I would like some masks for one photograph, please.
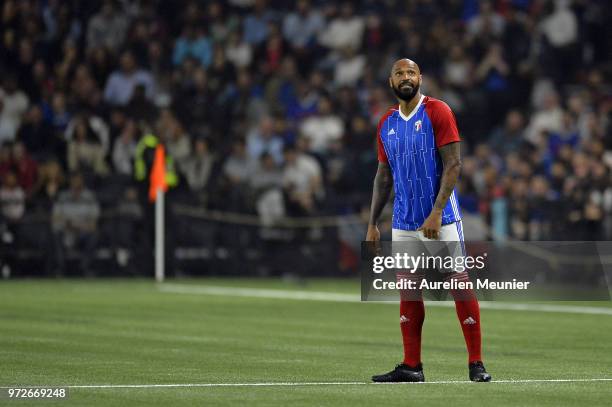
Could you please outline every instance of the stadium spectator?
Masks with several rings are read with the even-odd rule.
[[[137,142],[140,138],[140,133],[136,123],[134,120],[128,120],[114,144],[112,154],[112,160],[115,171],[119,174],[128,177],[133,174],[133,163],[135,156]]]
[[[225,120],[221,121],[217,121],[217,125],[216,129],[219,133],[223,134],[230,130],[226,120],[239,123],[249,122],[253,122],[268,112],[272,110],[272,107],[267,105],[263,97],[261,84],[255,83],[252,75],[246,69],[238,72],[235,85],[231,85],[220,95],[217,101],[218,105],[223,107],[226,113],[225,117],[221,116]]]
[[[283,186],[286,195],[287,212],[295,216],[305,216],[309,214],[313,214],[317,209],[317,205],[324,196],[323,189],[323,178],[321,166],[314,158],[300,151],[294,146],[287,146],[284,150]]]
[[[265,92],[265,101],[271,112],[283,112],[285,106],[290,106],[295,103],[296,97],[296,87],[300,79],[295,60],[293,57],[287,57],[283,59],[281,67],[277,75],[272,76],[266,85]]]
[[[381,52],[384,48],[384,44],[389,40],[388,33],[383,23],[381,15],[371,11],[366,18],[363,47],[365,51],[374,57],[381,55]]]
[[[44,120],[43,111],[39,105],[32,105],[26,114],[17,134],[17,139],[24,144],[28,152],[37,160],[44,160],[48,157],[59,151],[60,145],[60,139],[56,137],[54,130],[51,124]]]
[[[229,33],[229,35],[225,51],[227,59],[233,64],[236,69],[246,68],[251,65],[253,58],[253,51],[251,45],[244,40],[241,32],[236,30]]]
[[[506,115],[504,126],[496,128],[492,133],[488,141],[493,151],[506,157],[509,153],[518,151],[524,142],[524,119],[522,113],[517,110],[510,110]]]
[[[33,195],[30,201],[32,211],[39,214],[50,214],[54,203],[57,199],[64,186],[64,174],[58,161],[54,161],[52,160],[40,166],[37,184],[34,189]]]
[[[563,114],[561,126],[557,131],[552,131],[548,133],[547,142],[547,153],[556,158],[561,145],[567,144],[574,148],[578,147],[579,138],[580,136],[573,116],[568,112],[564,112]]]
[[[271,189],[280,190],[283,184],[283,173],[280,166],[277,163],[272,155],[267,152],[263,152],[259,157],[258,162],[253,172],[249,176],[249,185],[253,193],[257,196]]]
[[[265,41],[269,33],[269,23],[274,21],[274,14],[267,6],[267,0],[254,0],[254,10],[245,17],[243,25],[244,38],[246,42],[254,46],[257,46]]]
[[[560,105],[558,93],[551,91],[544,96],[542,104],[542,108],[536,108],[536,111],[532,115],[525,136],[528,141],[539,147],[544,140],[543,132],[555,132],[561,130],[563,118],[563,110]]]
[[[510,67],[503,55],[503,50],[500,43],[494,42],[489,45],[482,60],[476,69],[475,74],[476,78],[485,94],[487,103],[486,116],[489,121],[488,126],[491,127],[496,123],[500,122],[510,103],[510,97],[511,97],[509,84],[510,78]]]
[[[464,89],[470,87],[473,76],[474,63],[466,54],[463,48],[459,45],[456,44],[451,46],[448,59],[445,61],[444,72],[444,77],[447,83],[452,86],[459,89]]]
[[[272,118],[266,116],[261,119],[257,126],[255,126],[248,132],[246,140],[247,146],[247,152],[252,160],[257,161],[261,156],[264,153],[271,155],[277,165],[282,163],[283,159],[283,141],[274,131],[274,122]]]
[[[53,127],[54,131],[63,133],[66,129],[72,117],[72,115],[67,106],[66,101],[66,94],[59,92],[53,94],[50,107],[51,108],[47,107],[47,120]],[[43,106],[47,106],[44,103],[43,101]]]
[[[101,112],[104,110],[103,99],[103,93],[92,76],[88,66],[84,64],[78,64],[75,69],[75,74],[70,86],[74,98],[77,105],[97,112]]]
[[[256,211],[264,225],[270,225],[282,218],[285,214],[285,207],[282,189],[283,183],[283,173],[271,154],[264,152],[260,157],[256,168],[250,176],[249,183]]]
[[[335,114],[333,109],[332,102],[329,98],[324,97],[319,100],[317,114],[305,119],[302,123],[300,130],[301,135],[309,141],[310,151],[322,154],[326,153],[330,144],[335,141],[339,140],[343,136],[344,130],[344,124],[340,117]]]
[[[210,103],[216,96],[209,86],[208,75],[205,70],[201,68],[197,68],[194,72],[192,85],[186,88],[177,96],[176,104],[177,115],[179,119],[186,123],[190,123],[190,132],[197,134],[210,134],[212,127],[212,122],[214,119],[214,106]]]
[[[161,92],[163,95],[162,89],[169,92],[166,88],[168,85],[166,81],[172,68],[172,62],[167,53],[167,49],[161,41],[157,39],[153,39],[148,43],[147,56],[147,62],[155,83],[157,87],[156,92],[156,96],[159,97]]]
[[[57,275],[63,275],[66,270],[67,250],[76,250],[80,259],[80,268],[85,275],[89,275],[92,271],[90,267],[95,253],[97,238],[97,224],[100,213],[100,208],[93,192],[85,187],[83,175],[75,173],[70,176],[70,188],[60,193],[53,206],[52,213],[52,224],[55,235],[54,243],[55,247],[55,262]]]
[[[191,140],[189,135],[185,130],[182,124],[169,109],[164,109],[161,113],[156,125],[156,131],[161,141],[165,146],[169,155],[173,157],[176,162],[180,162],[189,156],[191,152]]]
[[[255,165],[251,157],[247,153],[246,147],[244,139],[238,139],[233,143],[231,152],[223,165],[223,174],[234,188],[238,188],[243,184],[247,182],[252,172]]]
[[[486,0],[479,3],[480,9],[479,14],[469,20],[467,27],[468,34],[472,36],[477,36],[486,31],[496,37],[498,37],[502,35],[505,25],[505,19],[493,9],[492,1]]]
[[[299,121],[317,112],[317,106],[320,96],[316,89],[311,84],[304,82],[297,82],[295,90],[295,98],[286,105],[285,114],[287,118],[293,121]]]
[[[354,5],[350,2],[344,2],[341,7],[339,16],[330,21],[330,22],[320,34],[318,38],[321,45],[335,51],[339,52],[347,47],[352,49],[357,50],[361,44],[365,27],[365,21],[363,17],[354,13]]]
[[[150,99],[154,98],[154,93],[155,85],[151,73],[137,66],[135,58],[131,51],[125,51],[121,54],[120,61],[120,69],[113,72],[108,79],[104,92],[104,100],[111,105],[125,106],[131,100],[135,90],[138,85],[144,86],[146,97]]]
[[[38,164],[28,153],[23,143],[17,142],[12,145],[12,158],[13,166],[19,186],[29,195],[36,183],[38,170]]]
[[[270,75],[277,71],[280,67],[283,57],[289,54],[289,46],[282,36],[279,27],[275,24],[270,24],[269,33],[266,40],[256,50],[256,59],[261,60],[260,71],[265,75]]]
[[[542,58],[544,73],[554,78],[559,83],[569,75],[573,74],[576,67],[575,62],[578,50],[575,47],[578,36],[578,23],[575,15],[573,11],[570,7],[570,2],[566,0],[560,0],[553,2],[549,2],[545,5],[548,9],[547,14],[538,25],[538,30],[542,36]]]
[[[108,171],[107,165],[105,159],[105,149],[99,138],[89,124],[84,118],[78,118],[72,128],[68,127],[71,130],[67,148],[67,161],[69,170],[73,172],[78,171],[97,176],[102,176],[107,175]]]
[[[224,48],[220,46],[215,46],[213,54],[213,60],[211,65],[208,70],[210,79],[209,82],[209,87],[214,94],[217,94],[221,92],[229,85],[234,82],[236,73],[233,65],[227,61],[225,54]]]
[[[86,131],[88,140],[99,144],[102,148],[105,155],[110,149],[110,142],[109,129],[107,124],[101,117],[91,114],[84,110],[83,112],[77,115],[69,122],[64,135],[66,141],[68,142],[72,141],[78,128],[82,131]]]
[[[147,66],[148,62],[148,46],[151,39],[152,30],[147,22],[143,19],[137,19],[132,24],[125,42],[125,47],[131,50],[134,55],[137,65],[142,66]]]
[[[114,0],[104,0],[98,13],[92,16],[87,25],[87,45],[90,50],[101,46],[106,47],[112,51],[117,52],[121,46],[127,32],[129,22],[127,17],[118,9],[117,4]]]
[[[296,137],[295,129],[292,127],[290,122],[281,114],[277,114],[274,118],[274,133],[278,135],[283,141],[283,145],[291,144],[295,143]]]
[[[29,104],[29,100],[25,93],[18,88],[17,77],[10,75],[4,78],[3,84],[0,90],[0,144],[9,141],[13,141],[21,123],[22,119],[28,108]]]
[[[137,85],[134,89],[133,95],[129,102],[125,107],[126,114],[133,119],[138,121],[151,122],[156,116],[158,112],[157,108],[147,97],[144,85]]]
[[[205,17],[214,43],[221,43],[225,42],[230,34],[236,31],[239,25],[239,21],[236,15],[227,16],[223,2],[219,1],[212,1],[208,3]]]
[[[108,78],[113,70],[113,66],[110,53],[107,48],[101,46],[90,50],[87,57],[92,76],[99,88],[103,88],[107,82]]]
[[[296,51],[305,49],[313,46],[317,37],[325,26],[325,21],[320,12],[312,7],[310,0],[298,0],[296,4],[296,10],[290,13],[286,14],[283,20],[283,25],[282,30],[284,37]]]
[[[42,16],[45,27],[45,39],[51,44],[56,43],[62,39],[67,38],[73,41],[78,40],[82,34],[83,25],[81,21],[75,17],[74,10],[69,3],[61,2],[48,2],[42,5]]]
[[[213,56],[213,46],[211,41],[206,34],[203,27],[190,26],[186,26],[183,30],[182,36],[178,38],[174,46],[172,60],[174,65],[177,66],[181,65],[186,58],[190,57],[194,58],[205,68],[211,64]]]
[[[244,211],[249,204],[245,202],[246,192],[245,188],[248,184],[249,179],[256,165],[256,163],[249,156],[246,149],[246,144],[244,139],[240,138],[233,142],[231,152],[223,164],[221,172],[223,180],[221,191],[226,197],[226,201],[228,209],[233,210],[240,210]]]
[[[24,215],[25,211],[25,192],[18,183],[16,174],[12,172],[8,172],[3,178],[1,187],[0,188],[0,211],[3,219],[10,225],[16,225]]]
[[[361,54],[356,54],[352,48],[348,47],[342,50],[341,55],[335,66],[334,78],[334,82],[337,87],[346,86],[354,86],[363,76],[366,66],[366,56]]]
[[[206,139],[199,138],[194,141],[192,152],[187,158],[179,162],[178,165],[186,180],[189,187],[193,192],[203,196],[204,190],[209,184],[216,159],[215,155],[210,151],[209,144]]]

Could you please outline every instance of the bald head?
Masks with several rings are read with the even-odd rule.
[[[398,69],[405,68],[403,69],[410,68],[415,69],[420,75],[420,68],[417,63],[410,59],[406,58],[402,58],[395,61],[392,66],[391,71],[391,76]]]
[[[397,97],[404,101],[410,101],[417,95],[421,84],[421,74],[419,66],[413,61],[407,58],[403,58],[396,61],[392,66],[389,79],[389,84]]]

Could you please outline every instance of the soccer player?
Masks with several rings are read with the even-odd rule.
[[[453,245],[464,253],[461,216],[454,188],[461,170],[460,139],[454,115],[447,104],[434,98],[420,94],[420,87],[422,80],[420,69],[414,61],[407,59],[400,59],[393,64],[390,74],[389,84],[400,104],[389,109],[380,120],[377,129],[378,159],[379,163],[374,183],[371,210],[366,240],[371,242],[381,240],[377,222],[394,186],[395,193],[392,227],[392,238],[394,242],[408,241],[423,242],[431,240],[458,242]],[[372,377],[374,382],[421,382],[425,381],[421,360],[421,335],[425,312],[421,292],[417,290],[417,295],[410,298],[400,295],[400,322],[404,351],[404,361],[390,372]],[[451,290],[468,352],[469,380],[487,383],[492,378],[486,371],[482,361],[479,305],[473,290]],[[446,272],[446,280],[466,281],[468,273]],[[422,278],[422,274],[417,273],[411,278]]]

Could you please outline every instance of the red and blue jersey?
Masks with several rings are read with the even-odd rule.
[[[408,116],[404,115],[398,106],[391,107],[380,120],[377,129],[378,161],[389,164],[393,175],[395,195],[392,228],[404,230],[416,230],[421,226],[432,210],[440,187],[443,165],[438,149],[444,145],[460,141],[459,133],[454,115],[449,106],[442,101],[428,96],[421,96],[419,103]],[[442,225],[462,220],[455,190],[453,191],[442,213]]]

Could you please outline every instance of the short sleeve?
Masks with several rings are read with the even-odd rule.
[[[426,104],[426,111],[432,124],[437,148],[441,147],[448,144],[461,141],[456,121],[454,114],[448,105],[442,101],[431,98],[430,97]]]
[[[377,154],[379,162],[387,164],[388,162],[388,158],[382,141],[381,134],[381,130],[383,125],[387,118],[391,115],[393,111],[390,108],[383,116],[379,121],[377,128],[377,134],[376,132],[377,142]]]

